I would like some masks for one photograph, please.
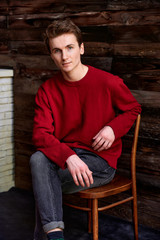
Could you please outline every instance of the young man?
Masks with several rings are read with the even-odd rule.
[[[121,153],[121,137],[126,134],[134,122],[141,109],[138,103],[120,78],[104,71],[82,64],[81,59],[81,55],[85,53],[80,30],[74,23],[68,20],[59,20],[48,26],[46,33],[46,43],[52,59],[60,70],[55,76],[47,81],[40,87],[36,96],[36,103],[33,134],[33,141],[37,149],[36,153],[32,155],[30,163],[31,167],[33,187],[38,215],[43,226],[44,231],[47,235],[48,239],[63,239],[63,233],[64,225],[62,215],[62,192],[69,193],[75,192],[87,188],[94,187],[108,183],[113,179],[116,170],[117,160]],[[118,108],[122,113],[116,117],[114,108]],[[35,237],[36,240],[41,240],[36,230]]]

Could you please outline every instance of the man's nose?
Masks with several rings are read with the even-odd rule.
[[[64,60],[68,58],[68,55],[66,50],[65,50],[63,51],[62,52],[62,59]]]

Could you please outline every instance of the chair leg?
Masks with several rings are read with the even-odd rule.
[[[92,213],[93,227],[93,240],[98,240],[98,201],[97,199],[93,199],[92,202]]]
[[[136,193],[133,200],[133,218],[134,228],[134,232],[135,240],[138,240],[138,220],[137,205],[137,198]]]
[[[91,233],[92,231],[92,221],[91,223],[92,217],[92,213],[90,210],[88,213],[88,233]],[[92,203],[91,199],[88,199],[88,208],[92,209]]]

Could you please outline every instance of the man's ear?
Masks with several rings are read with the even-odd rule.
[[[84,53],[84,44],[83,42],[80,46],[80,54],[83,55]]]

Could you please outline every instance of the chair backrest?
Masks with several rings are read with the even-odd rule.
[[[141,117],[140,114],[137,117],[135,127],[133,141],[131,155],[131,173],[132,181],[135,182],[136,182],[136,157],[137,145],[139,132],[140,122]]]

